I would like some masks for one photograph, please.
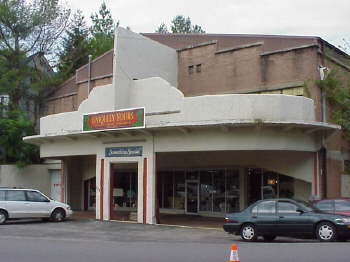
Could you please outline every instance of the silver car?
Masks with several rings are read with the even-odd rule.
[[[59,222],[63,221],[73,213],[69,205],[56,201],[52,200],[37,190],[29,189],[7,188],[0,188],[0,224],[4,223],[9,219],[36,218],[51,219],[52,221]]]

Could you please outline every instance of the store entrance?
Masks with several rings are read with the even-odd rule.
[[[128,163],[126,164],[123,163],[119,164],[111,164],[111,188],[110,192],[111,196],[110,208],[111,212],[111,220],[133,221],[137,221],[137,194],[138,190],[137,185],[137,180],[138,168],[137,163]]]
[[[186,214],[197,214],[199,209],[199,181],[195,180],[186,180],[185,186],[186,188],[186,194],[185,206]]]

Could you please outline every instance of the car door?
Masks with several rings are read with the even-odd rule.
[[[274,200],[268,200],[260,203],[252,209],[252,220],[253,222],[256,226],[258,233],[259,234],[274,234],[276,231],[277,216],[276,211],[276,201]]]
[[[30,217],[30,205],[26,200],[25,191],[23,190],[8,190],[7,189],[5,198],[7,203],[7,209],[10,218],[21,218]]]
[[[36,191],[26,191],[27,199],[27,200],[30,204],[31,209],[32,217],[46,217],[50,216],[52,207],[51,206],[50,200],[43,195]]]
[[[278,201],[277,205],[278,223],[278,231],[280,235],[298,235],[312,233],[313,231],[313,221],[309,214],[305,212],[300,212],[301,208],[296,204],[292,202],[286,201]]]

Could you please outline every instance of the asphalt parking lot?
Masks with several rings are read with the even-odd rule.
[[[273,243],[267,243],[260,241],[253,243],[241,242],[239,237],[226,234],[222,230],[210,229],[184,228],[178,227],[136,224],[116,222],[104,222],[92,220],[83,220],[75,221],[71,220],[63,223],[53,223],[37,221],[16,222],[0,225],[0,261],[15,262],[67,261],[71,262],[121,261],[125,262],[138,261],[150,261],[154,262],[161,261],[228,261],[231,243],[238,244],[240,258],[242,262],[247,261],[281,261],[285,262],[294,261],[327,261],[348,262],[350,255],[350,242],[328,243],[322,243],[312,240],[301,240],[286,238],[277,238]]]

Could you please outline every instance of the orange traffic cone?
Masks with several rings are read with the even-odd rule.
[[[230,259],[229,262],[238,262],[240,261],[238,255],[238,248],[236,244],[232,244],[231,247]]]

